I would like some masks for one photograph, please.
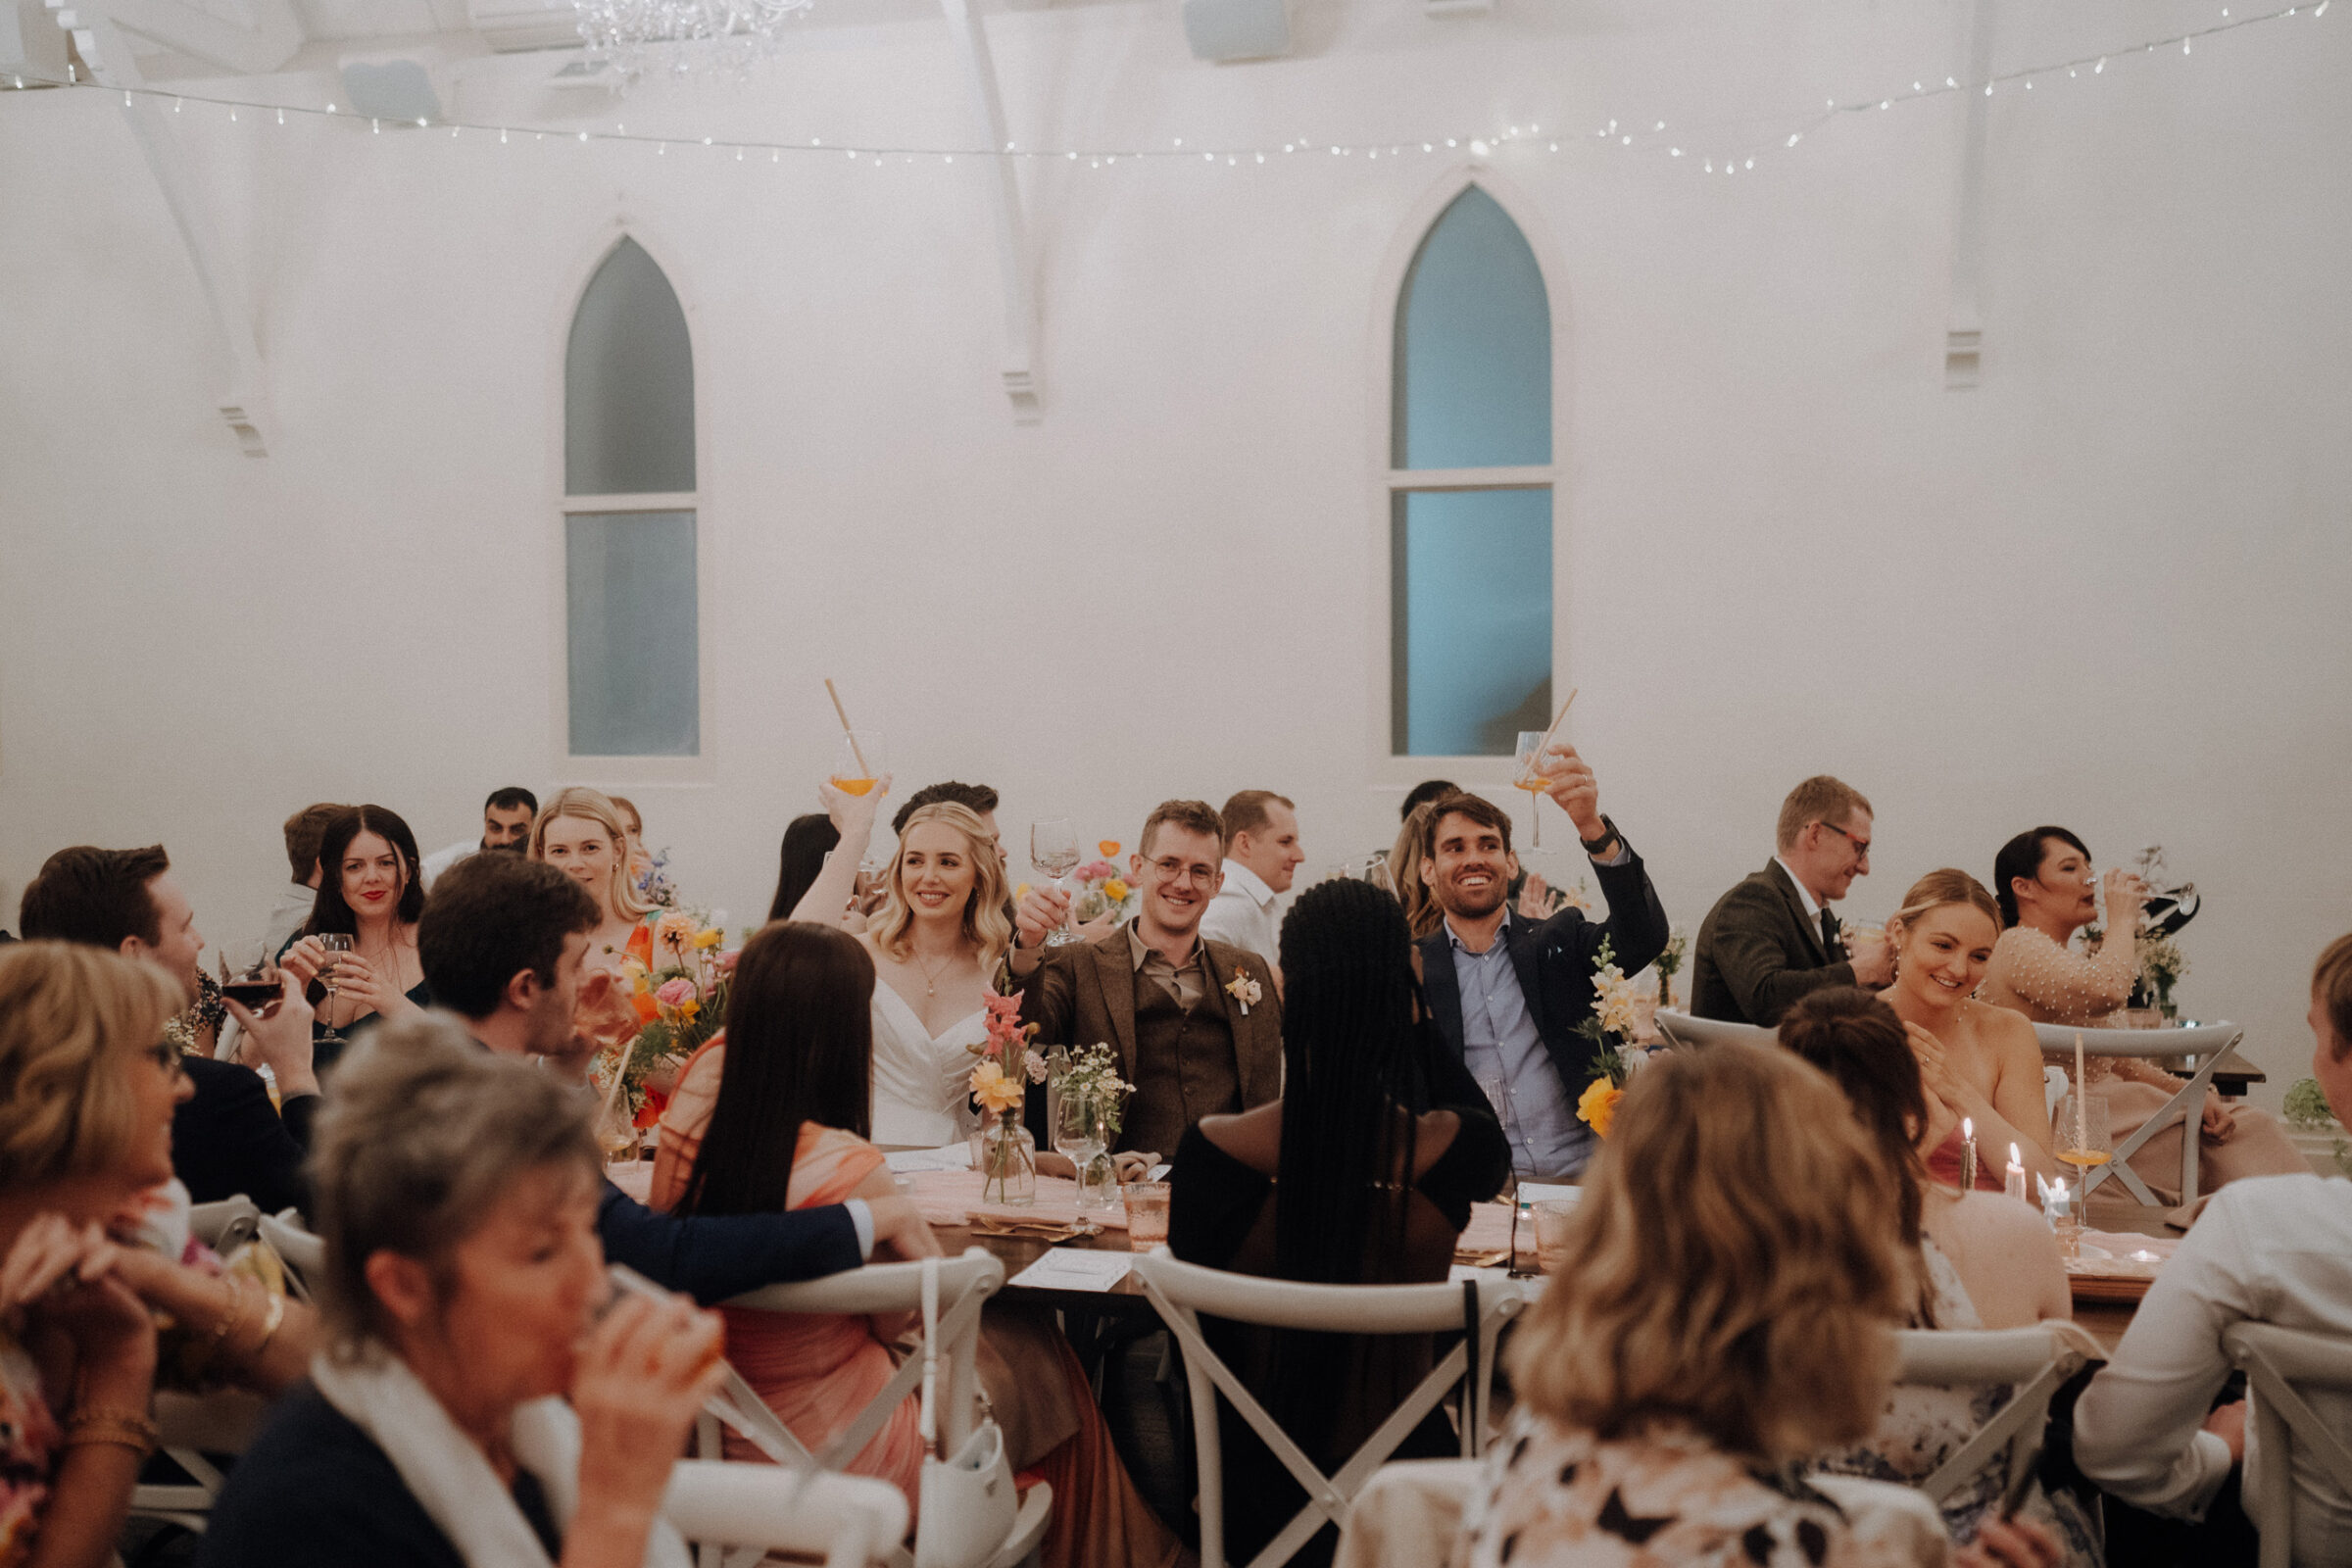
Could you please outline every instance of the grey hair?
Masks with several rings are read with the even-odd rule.
[[[363,1357],[370,1342],[387,1342],[389,1323],[365,1275],[368,1258],[380,1250],[418,1260],[441,1282],[452,1251],[480,1225],[499,1195],[531,1171],[574,1163],[593,1175],[600,1163],[593,1130],[594,1099],[522,1058],[496,1055],[471,1039],[455,1015],[436,1011],[383,1024],[353,1049],[335,1077],[333,1094],[318,1124],[312,1154],[315,1223],[324,1246],[324,1278],[317,1282],[322,1322],[331,1352],[347,1361]]]

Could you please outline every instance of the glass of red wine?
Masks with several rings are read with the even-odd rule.
[[[258,1016],[268,1016],[282,1003],[282,976],[266,942],[257,939],[246,942],[223,944],[220,953],[221,988],[223,996],[240,1004]]]

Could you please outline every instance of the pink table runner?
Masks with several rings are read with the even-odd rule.
[[[1081,1214],[1076,1205],[1077,1186],[1074,1180],[1042,1176],[1036,1179],[1036,1200],[1033,1204],[1016,1206],[984,1200],[982,1190],[987,1178],[979,1171],[920,1171],[899,1178],[931,1224],[960,1226],[979,1216],[1053,1225],[1072,1224],[1086,1218],[1107,1229],[1125,1231],[1127,1224],[1123,1204]]]

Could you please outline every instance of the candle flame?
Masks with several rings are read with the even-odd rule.
[[[1964,1117],[1963,1124],[1963,1131],[1964,1139],[1973,1140],[1973,1119]]]
[[[2019,1146],[2013,1142],[2010,1146],[2010,1164],[2015,1165],[2022,1165]]]

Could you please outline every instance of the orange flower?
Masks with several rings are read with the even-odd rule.
[[[1590,1124],[1598,1137],[1607,1138],[1615,1110],[1625,1094],[1624,1090],[1611,1084],[1604,1078],[1596,1078],[1585,1090],[1578,1103],[1578,1117]]]
[[[651,1022],[658,1018],[660,1010],[659,1004],[650,992],[638,992],[629,999],[632,1006],[637,1015],[642,1021]]]
[[[992,1056],[984,1059],[972,1069],[969,1080],[970,1090],[986,1111],[997,1114],[1019,1108],[1025,1101],[1025,1086],[1017,1079],[1006,1076],[1002,1067]]]
[[[1102,858],[1106,859],[1113,858],[1117,855],[1121,847],[1119,841],[1099,841],[1098,848]]]

